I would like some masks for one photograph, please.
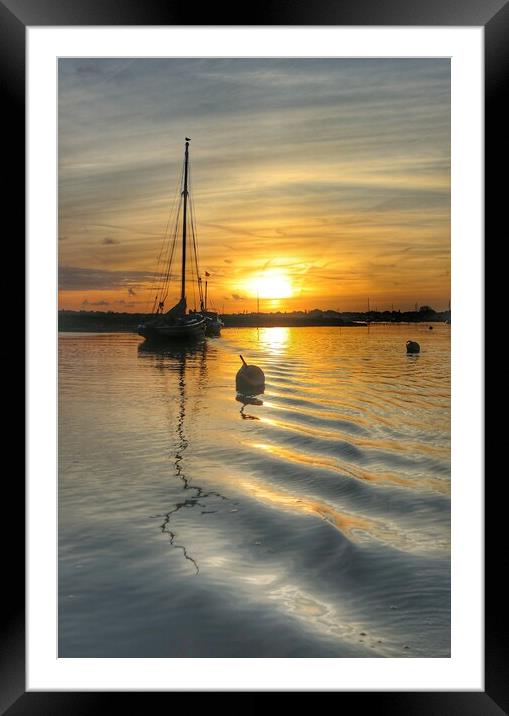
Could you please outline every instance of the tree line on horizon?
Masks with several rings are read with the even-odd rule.
[[[430,306],[425,305],[413,311],[390,310],[382,311],[374,310],[359,312],[314,309],[310,311],[274,312],[246,312],[221,314],[225,327],[257,326],[261,327],[280,326],[315,326],[320,325],[337,326],[346,326],[369,322],[450,322],[451,310],[437,312]],[[114,330],[131,331],[135,330],[138,323],[146,317],[146,313],[131,313],[108,311],[93,311],[81,310],[77,311],[63,309],[59,310],[59,331],[87,330],[100,331]]]

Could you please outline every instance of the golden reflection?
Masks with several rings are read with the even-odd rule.
[[[266,349],[274,353],[280,353],[283,348],[285,348],[288,342],[290,332],[288,327],[266,327],[259,329],[259,335],[260,341]]]
[[[420,477],[419,481],[383,471],[376,472],[370,472],[359,466],[341,461],[336,458],[321,455],[304,453],[294,449],[288,450],[278,445],[263,443],[250,443],[251,447],[267,451],[279,458],[292,462],[320,467],[345,475],[349,475],[357,479],[375,483],[408,487],[414,490],[430,490],[446,495],[450,495],[450,483],[438,478],[426,477]],[[286,427],[264,417],[259,417],[261,421],[270,423],[279,427]]]
[[[353,541],[358,541],[362,539],[362,533],[389,542],[402,548],[408,541],[403,534],[394,527],[380,521],[340,511],[323,501],[297,493],[292,494],[283,489],[277,488],[262,479],[232,470],[225,472],[220,468],[214,475],[215,481],[229,484],[231,488],[248,496],[266,503],[272,507],[287,509],[295,513],[305,514],[318,517],[328,522]]]
[[[360,529],[368,532],[372,521],[368,519],[340,513],[330,506],[320,501],[303,497],[299,497],[273,487],[253,478],[241,480],[241,486],[254,497],[275,506],[289,509],[311,515],[317,515],[339,529],[345,536],[354,537],[351,530]]]
[[[401,547],[405,542],[404,536],[399,534],[395,529],[391,528],[376,520],[339,511],[325,502],[304,496],[298,497],[250,476],[249,478],[237,478],[237,485],[252,497],[275,506],[310,515],[319,517],[329,523],[352,541],[359,541],[361,532],[383,541],[388,541]]]
[[[284,420],[271,418],[264,416],[259,419],[272,427],[295,433],[302,433],[309,436],[334,440],[352,440],[356,446],[378,450],[386,450],[406,455],[410,451],[415,454],[422,453],[430,457],[436,457],[440,459],[449,459],[449,449],[440,446],[425,445],[410,441],[403,443],[393,439],[378,440],[356,435],[354,439],[347,430],[343,431],[339,428],[328,430],[324,428],[317,429],[311,426]],[[265,407],[281,409],[281,407],[265,400]],[[309,414],[300,408],[301,415]],[[286,405],[284,410],[288,410]]]

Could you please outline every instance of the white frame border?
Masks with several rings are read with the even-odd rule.
[[[329,26],[325,27],[55,27],[27,27],[27,103],[28,375],[27,567],[27,691],[91,690],[102,691],[218,690],[484,691],[483,562],[483,517],[484,499],[482,449],[483,233],[483,74],[484,28],[362,27]],[[188,659],[57,659],[57,584],[56,426],[57,248],[57,168],[56,157],[57,87],[56,58],[64,56],[143,57],[451,57],[452,303],[454,310],[452,334],[452,654],[451,659],[194,659],[190,671]]]

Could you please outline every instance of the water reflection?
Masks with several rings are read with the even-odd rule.
[[[207,341],[186,343],[184,342],[171,345],[166,345],[160,342],[153,342],[146,340],[138,344],[138,351],[139,357],[151,357],[157,360],[173,359],[177,362],[185,362],[188,357],[198,357],[204,360],[207,353],[208,347]]]
[[[177,385],[178,407],[174,438],[171,452],[175,477],[181,482],[184,490],[192,490],[193,494],[178,502],[169,511],[153,516],[163,518],[160,528],[162,533],[169,535],[169,543],[173,547],[181,550],[185,559],[193,563],[197,575],[200,571],[197,560],[189,554],[185,545],[176,542],[177,532],[171,528],[172,517],[182,509],[198,506],[205,508],[208,504],[202,501],[211,496],[224,500],[229,499],[218,492],[207,490],[200,486],[191,484],[192,478],[187,475],[184,461],[185,453],[189,446],[189,441],[185,428],[185,422],[187,402],[186,387],[186,370],[196,371],[199,394],[203,392],[207,379],[207,341],[203,343],[168,347],[163,347],[145,342],[138,346],[139,356],[144,357],[151,357],[154,361],[154,368],[162,372],[170,370],[177,374]],[[196,399],[194,408],[199,411],[199,399]],[[203,515],[214,511],[202,510]],[[173,423],[171,416],[169,416],[169,425]]]
[[[269,327],[267,328],[260,328],[258,334],[260,342],[262,343],[265,349],[269,351],[269,353],[276,355],[282,354],[288,342],[290,332],[288,327]]]
[[[450,508],[449,485],[450,423],[450,326],[429,331],[425,328],[372,326],[369,338],[366,327],[335,329],[324,327],[276,331],[252,328],[227,330],[222,339],[189,348],[139,345],[140,339],[129,334],[65,335],[60,336],[59,383],[60,398],[59,481],[59,655],[65,657],[215,657],[442,657],[450,655]],[[247,399],[237,396],[235,377],[241,355],[267,372],[267,393]],[[423,349],[419,357],[406,355],[405,342],[413,330]]]
[[[240,410],[240,414],[243,419],[260,420],[258,416],[251,415],[244,412],[246,405],[256,405],[258,406],[263,405],[263,401],[255,396],[250,396],[239,394],[238,393],[235,400],[243,404]]]

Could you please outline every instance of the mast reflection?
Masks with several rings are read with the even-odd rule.
[[[185,430],[186,402],[186,370],[196,371],[199,394],[205,389],[207,378],[207,341],[197,344],[167,347],[142,343],[138,348],[140,357],[150,357],[153,361],[155,368],[165,375],[168,371],[177,372],[178,411],[175,429],[175,437],[172,443],[171,455],[175,477],[181,482],[184,490],[193,491],[188,497],[178,502],[167,512],[153,516],[163,518],[160,528],[161,532],[169,536],[169,542],[171,546],[182,551],[184,558],[193,564],[197,575],[199,571],[199,566],[197,560],[189,554],[185,545],[176,542],[177,532],[171,528],[172,517],[182,509],[198,506],[206,509],[207,503],[202,501],[211,496],[225,500],[229,499],[216,491],[206,490],[200,486],[192,483],[192,478],[186,474],[184,458],[189,442]],[[194,406],[198,411],[200,402],[197,398]],[[214,511],[202,510],[203,515]],[[169,424],[174,421],[169,416]]]

